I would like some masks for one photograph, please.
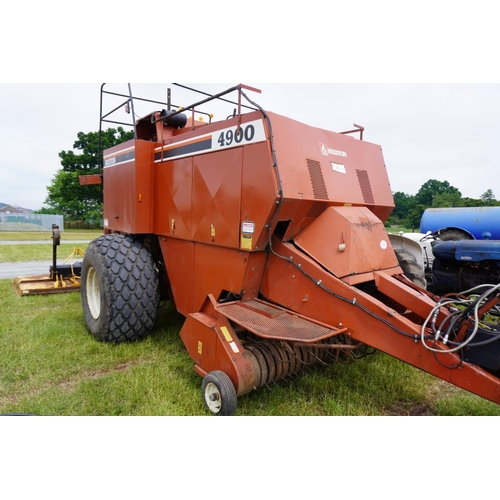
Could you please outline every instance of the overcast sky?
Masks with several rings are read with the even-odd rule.
[[[500,84],[335,84],[261,83],[241,82],[262,89],[262,94],[248,93],[250,97],[266,109],[312,125],[338,132],[351,129],[355,123],[365,127],[365,140],[382,146],[393,192],[400,191],[414,195],[423,183],[430,179],[449,182],[467,197],[478,198],[489,188],[500,199],[499,161],[497,143],[500,136]],[[0,91],[1,136],[2,140],[0,202],[19,205],[31,209],[41,208],[47,195],[47,187],[60,167],[59,151],[72,149],[78,132],[93,132],[99,130],[99,104],[101,83],[44,84],[1,84]],[[165,101],[167,88],[171,87],[174,104],[187,105],[204,97],[186,95],[185,91],[169,83],[150,84],[132,84],[133,93],[149,99]],[[192,83],[187,84],[209,93],[217,93],[240,82],[216,84]],[[127,91],[127,84],[107,84],[107,90]],[[145,115],[156,106],[145,105],[137,114]],[[217,114],[217,107],[206,109],[215,113],[215,119],[226,118]]]

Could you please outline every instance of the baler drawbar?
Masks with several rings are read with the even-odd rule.
[[[500,285],[487,285],[445,298],[432,295],[404,275],[383,224],[395,208],[381,147],[364,140],[362,126],[341,134],[316,128],[264,110],[246,95],[261,91],[241,84],[213,96],[202,92],[203,100],[182,108],[172,104],[170,88],[166,103],[138,98],[129,93],[108,92],[104,83],[101,89],[101,127],[113,113],[132,110],[132,123],[112,121],[135,128],[135,138],[104,152],[102,175],[104,194],[104,235],[89,244],[82,266],[81,292],[84,316],[90,332],[101,341],[116,343],[141,339],[152,331],[161,300],[169,300],[185,318],[180,335],[202,381],[202,393],[207,409],[215,415],[234,415],[239,397],[313,366],[360,358],[376,349],[500,405],[500,336],[499,317]],[[233,106],[226,120],[214,121],[202,106],[221,102]],[[141,101],[157,106],[156,110],[137,120],[134,107]],[[121,99],[111,113],[103,114],[104,99]]]

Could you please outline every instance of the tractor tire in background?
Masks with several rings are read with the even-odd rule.
[[[394,251],[398,260],[399,264],[402,269],[405,276],[409,279],[415,284],[425,290],[427,286],[425,275],[425,270],[421,268],[418,264],[414,255],[410,252],[404,249],[400,248],[394,248]]]
[[[83,260],[81,278],[81,297],[84,315],[89,331],[100,341],[114,343],[137,341],[145,337],[151,332],[157,317],[159,301],[159,280],[154,261],[148,249],[140,242],[129,236],[112,234],[102,236],[89,244]]]
[[[474,239],[472,235],[466,231],[458,228],[444,228],[434,233],[435,237],[442,241],[453,241],[470,240]]]

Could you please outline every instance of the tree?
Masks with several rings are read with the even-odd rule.
[[[500,201],[497,201],[492,190],[493,189],[488,189],[487,191],[480,196],[480,205],[477,206],[500,206]]]
[[[458,189],[450,185],[448,181],[440,181],[432,179],[422,185],[415,197],[415,202],[428,208],[431,207],[435,207],[435,203],[440,203],[440,201],[444,200],[443,195],[452,195],[454,200],[460,200],[462,195]]]
[[[462,206],[462,197],[461,192],[457,190],[454,192],[449,192],[449,191],[441,193],[436,194],[433,201],[432,208],[443,208],[458,207]]]
[[[427,208],[473,207],[500,206],[500,201],[496,200],[492,190],[489,189],[481,195],[480,199],[463,198],[461,192],[447,181],[439,181],[431,179],[424,183],[414,197],[401,192],[397,192],[393,194],[395,206],[388,223],[396,225],[402,223],[407,227],[415,230],[419,228],[422,215]]]
[[[103,194],[101,185],[93,185],[81,186],[79,182],[79,175],[101,174],[101,160],[99,156],[99,132],[91,132],[86,134],[79,132],[72,151],[61,151],[59,155],[62,168],[54,175],[51,185],[47,187],[48,195],[44,203],[49,207],[41,210],[53,211],[63,215],[70,221],[81,221],[94,224],[102,219]],[[134,138],[133,131],[125,131],[121,126],[116,129],[110,128],[101,133],[101,152],[109,148]],[[75,154],[75,150],[81,152]]]
[[[412,207],[414,203],[414,197],[406,194],[402,192],[397,192],[393,195],[395,206],[395,208],[392,213],[391,217],[399,222],[403,222],[407,219],[409,212]]]
[[[406,225],[414,231],[419,231],[421,222],[422,216],[427,207],[421,204],[415,204],[410,210],[407,217],[406,221]]]

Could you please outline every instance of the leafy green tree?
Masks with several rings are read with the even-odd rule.
[[[461,194],[459,190],[451,185],[448,181],[440,181],[432,179],[422,185],[420,189],[415,196],[415,202],[428,208],[436,206],[433,204],[439,202],[438,196],[443,195],[457,195],[461,199]]]
[[[406,220],[409,214],[411,208],[414,203],[414,196],[411,196],[402,192],[397,192],[393,195],[395,206],[395,208],[392,213],[391,218],[399,222],[402,222]]]
[[[500,206],[500,201],[496,200],[496,199],[492,190],[493,189],[488,189],[486,192],[481,195],[477,206],[485,206],[489,207],[494,206]]]
[[[406,221],[406,225],[414,231],[420,231],[420,224],[422,216],[427,207],[421,204],[415,204],[410,210],[407,217]]]
[[[427,208],[470,207],[500,206],[500,201],[496,200],[492,190],[488,189],[479,199],[467,198],[463,198],[461,192],[447,181],[439,181],[432,179],[423,184],[415,196],[408,195],[401,192],[396,192],[393,196],[395,204],[395,208],[389,220],[389,224],[398,224],[402,223],[407,227],[415,231],[419,229],[422,215]]]
[[[454,191],[450,191],[439,193],[435,195],[433,201],[432,208],[441,208],[458,207],[462,206],[462,196],[459,190]]]
[[[480,199],[484,202],[486,206],[491,206],[492,203],[496,201],[492,189],[488,189],[486,192],[481,195]]]
[[[33,213],[37,214],[56,215],[60,215],[60,211],[59,213],[55,208],[42,207],[42,208],[33,212]]]
[[[69,221],[81,221],[92,224],[98,223],[102,218],[102,208],[103,198],[102,185],[93,185],[81,186],[79,180],[80,175],[101,174],[101,158],[99,158],[99,132],[91,132],[86,134],[79,132],[72,150],[59,152],[62,168],[54,175],[51,185],[47,187],[48,195],[45,201],[47,207],[41,210],[50,210],[50,213],[56,213],[64,215]],[[133,131],[125,131],[121,126],[116,129],[110,128],[101,133],[101,155],[104,150],[131,139],[135,136]]]

